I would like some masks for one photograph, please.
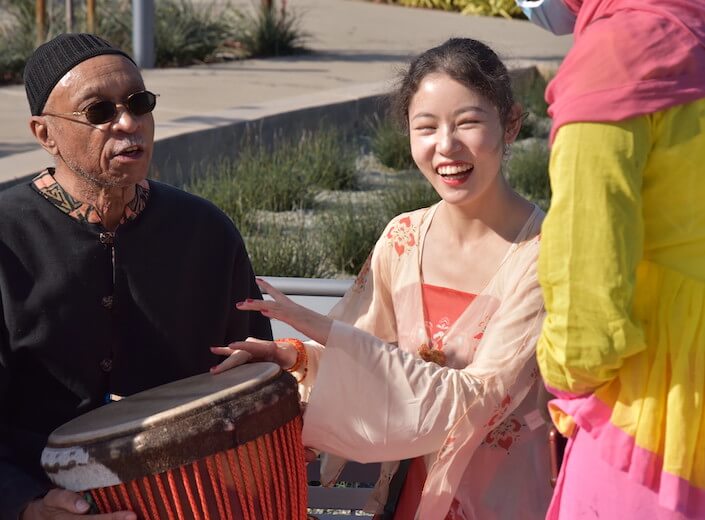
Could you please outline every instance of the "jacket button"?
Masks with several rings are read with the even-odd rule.
[[[104,296],[101,300],[101,306],[104,308],[109,310],[113,308],[113,296]]]
[[[99,236],[99,241],[100,239],[101,244],[108,245],[112,245],[114,242],[114,233],[112,232],[101,232]]]
[[[112,359],[108,358],[106,358],[101,361],[100,361],[99,365],[102,371],[106,372],[110,372],[112,369],[113,363]]]

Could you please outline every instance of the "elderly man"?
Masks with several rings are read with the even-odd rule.
[[[269,322],[258,314],[235,311],[234,302],[261,297],[241,238],[231,221],[210,203],[169,186],[146,179],[152,153],[156,95],[146,90],[138,68],[127,54],[91,34],[62,35],[38,48],[25,65],[25,84],[32,115],[29,126],[40,145],[53,156],[55,166],[38,174],[31,182],[0,192],[0,520],[70,519],[88,512],[88,504],[77,495],[64,490],[51,490],[38,462],[49,432],[63,423],[106,402],[112,394],[126,396],[167,382],[204,372],[218,361],[208,347],[250,337],[272,337]],[[122,512],[98,517],[105,520],[135,519],[134,513]]]

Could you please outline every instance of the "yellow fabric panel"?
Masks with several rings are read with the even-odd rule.
[[[643,173],[651,143],[651,132],[648,117],[642,117],[619,123],[579,123],[562,126],[554,142],[549,169],[553,194],[550,210],[543,224],[538,276],[544,292],[547,315],[538,348],[538,360],[545,380],[553,388],[580,394],[589,392],[614,378],[625,357],[636,354],[644,348],[642,332],[631,316],[636,268],[642,256],[643,230],[641,187]]]
[[[539,365],[549,386],[576,394],[591,393],[613,410],[609,422],[633,438],[636,446],[655,454],[663,461],[663,470],[705,490],[705,349],[705,99],[694,103],[616,124],[573,124],[560,129],[552,155],[550,174],[555,197],[543,227],[539,272],[548,314],[538,347]],[[566,432],[572,427],[571,418],[553,408],[554,421]]]

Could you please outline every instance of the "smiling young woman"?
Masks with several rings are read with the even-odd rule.
[[[289,323],[317,342],[306,343],[306,363],[298,363],[294,346],[281,342],[240,342],[217,352],[232,355],[215,372],[243,361],[242,349],[256,359],[274,359],[284,368],[295,365],[307,406],[304,418],[304,443],[327,453],[322,481],[335,480],[344,458],[384,462],[370,510],[394,519],[543,519],[550,497],[547,427],[536,405],[540,383],[534,358],[535,346],[543,318],[543,306],[536,271],[542,211],[512,190],[500,171],[506,147],[513,142],[519,130],[521,108],[514,103],[508,72],[494,52],[482,43],[468,39],[453,39],[416,57],[400,81],[391,105],[409,135],[414,161],[442,198],[438,204],[397,216],[388,225],[351,290],[326,318],[299,306],[263,282],[259,283],[275,300],[238,304],[241,310],[255,310]]]

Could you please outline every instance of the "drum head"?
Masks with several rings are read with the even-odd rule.
[[[187,464],[211,454],[238,446],[276,429],[300,414],[297,384],[293,377],[272,363],[253,363],[240,366],[218,375],[202,374],[156,387],[103,406],[76,418],[58,428],[50,435],[42,457],[42,465],[52,481],[65,488],[79,490],[113,485]],[[82,466],[87,477],[76,477]]]
[[[178,418],[232,399],[240,394],[245,394],[252,389],[273,378],[281,371],[275,363],[253,363],[240,366],[217,375],[201,374],[153,388],[133,395],[119,401],[113,402],[82,415],[66,423],[55,430],[48,439],[48,445],[53,447],[70,446],[91,442],[153,428],[161,423],[178,421]]]

